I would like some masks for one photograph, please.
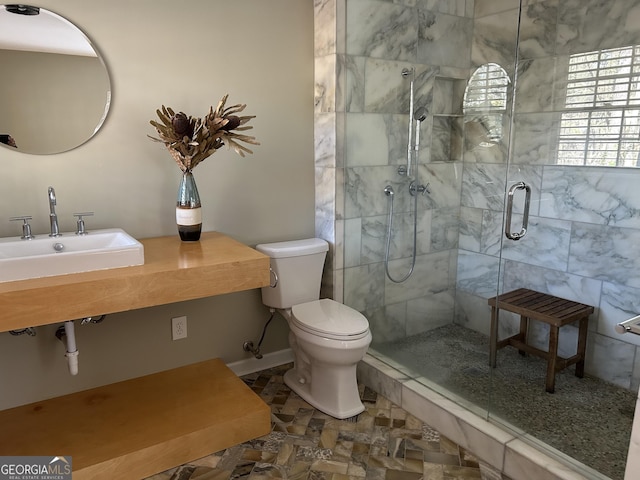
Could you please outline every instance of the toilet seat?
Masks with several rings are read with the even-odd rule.
[[[365,337],[369,331],[369,324],[366,318],[356,310],[330,299],[322,299],[293,306],[291,319],[297,327],[311,334],[327,338],[342,340],[356,340]]]

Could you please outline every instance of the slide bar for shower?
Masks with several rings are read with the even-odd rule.
[[[406,175],[411,177],[413,162],[412,163],[413,153],[413,136],[414,114],[414,84],[415,70],[412,68],[405,68],[401,71],[403,77],[411,76],[410,84],[409,115],[408,143],[407,146],[407,162]]]

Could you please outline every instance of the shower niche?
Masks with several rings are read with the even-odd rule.
[[[432,162],[450,162],[461,161],[463,157],[464,122],[463,109],[463,100],[465,89],[466,79],[440,76],[435,78],[433,96],[433,120],[431,136],[430,157]]]

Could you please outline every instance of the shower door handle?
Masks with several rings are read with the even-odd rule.
[[[511,186],[508,192],[507,207],[505,225],[505,234],[507,238],[516,241],[525,236],[527,232],[529,211],[531,191],[531,188],[523,182],[518,182]],[[511,224],[513,205],[513,199],[514,195],[517,190],[525,190],[525,200],[521,230],[517,233],[511,232]]]

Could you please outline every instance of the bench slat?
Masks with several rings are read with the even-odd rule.
[[[489,305],[537,320],[559,326],[562,326],[573,322],[586,315],[593,313],[594,307],[577,302],[526,289],[518,289],[489,299]]]

